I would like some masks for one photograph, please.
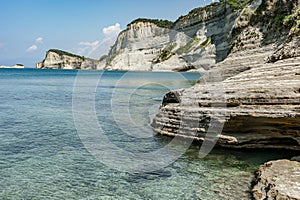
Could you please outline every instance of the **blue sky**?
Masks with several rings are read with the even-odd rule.
[[[192,8],[203,6],[204,2],[203,0],[138,0],[26,0],[0,0],[0,10],[1,16],[0,25],[1,29],[0,34],[0,65],[13,65],[17,63],[23,63],[27,67],[34,67],[35,63],[43,60],[47,50],[51,48],[56,48],[83,55],[101,58],[95,52],[91,56],[91,50],[97,45],[103,44],[103,46],[110,44],[116,35],[121,29],[125,29],[127,24],[138,17],[151,18],[166,19],[174,21],[181,15],[186,15]]]

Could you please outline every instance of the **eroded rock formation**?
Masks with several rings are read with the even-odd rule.
[[[220,123],[224,123],[224,127],[222,133],[220,131],[218,145],[226,147],[237,148],[279,148],[300,150],[300,104],[300,77],[298,74],[300,70],[300,59],[290,59],[270,65],[266,64],[256,68],[241,73],[222,82],[219,89],[213,86],[214,82],[207,82],[204,84],[199,84],[189,89],[172,92],[166,96],[162,107],[153,122],[154,130],[161,134],[173,136],[178,134],[184,136],[189,135],[197,140],[203,141],[209,128],[212,124],[212,119],[216,120]],[[192,127],[184,124],[184,119],[187,114],[190,121],[197,121],[200,123],[193,123],[197,126]],[[221,98],[216,98],[224,101],[216,102],[213,95],[220,95]]]

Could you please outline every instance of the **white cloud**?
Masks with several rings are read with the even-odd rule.
[[[37,44],[39,43],[40,44],[44,43],[43,42],[43,38],[41,37],[39,37],[35,39],[36,44],[33,45],[26,49],[26,52],[32,52],[37,50],[38,48]]]
[[[98,40],[91,42],[82,42],[78,43],[79,47],[75,49],[75,53],[77,54],[96,59],[98,59],[102,56],[108,53],[111,47],[115,42],[118,35],[121,31],[121,26],[118,22],[114,25],[103,28],[102,33],[103,31],[104,36],[105,36],[103,40],[100,41]]]
[[[121,29],[120,25],[121,24],[117,23],[114,25],[103,28],[103,30],[102,31],[106,38],[107,37],[115,37],[120,33]]]
[[[101,41],[95,40],[97,41],[91,42],[81,42],[78,44],[81,46],[74,50],[76,54],[83,55],[90,58],[98,59],[102,56],[108,53],[111,47],[114,43],[115,42],[115,38],[111,38],[106,38]]]
[[[78,47],[75,51],[76,54],[87,56],[89,57],[89,53],[99,45],[100,41],[96,40],[97,41],[89,42],[81,42],[77,44],[81,47]]]
[[[93,42],[80,42],[79,45],[84,46],[90,47],[94,47],[98,45],[100,42],[97,40]]]
[[[107,38],[103,40],[102,39],[101,43],[94,48],[89,53],[89,55],[93,58],[97,58],[98,60],[101,56],[106,55],[108,54],[110,49],[111,49],[111,47],[115,42],[116,39],[114,38]]]
[[[35,51],[39,48],[35,45],[33,45],[29,47],[26,51],[26,52],[30,52]]]
[[[37,37],[39,38],[36,38],[35,42],[36,40],[36,43],[43,43],[43,38],[41,37]]]

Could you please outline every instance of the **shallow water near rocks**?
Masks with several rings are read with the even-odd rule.
[[[154,172],[144,173],[128,173],[109,168],[93,156],[85,147],[77,133],[73,119],[72,104],[72,98],[77,71],[47,70],[39,70],[27,69],[23,70],[9,69],[0,69],[0,76],[0,189],[0,199],[247,199],[251,198],[249,189],[255,168],[264,162],[276,158],[289,157],[291,153],[280,151],[235,151],[223,149],[217,149],[203,159],[198,158],[199,146],[193,145],[175,162]],[[90,80],[101,77],[95,93],[95,107],[99,123],[112,143],[127,151],[136,152],[150,152],[162,148],[170,142],[170,138],[156,136],[148,125],[160,105],[164,94],[171,89],[189,87],[199,78],[200,74],[184,73],[110,72],[89,71],[80,73],[83,79]],[[126,127],[127,114],[115,111],[128,107],[131,119],[137,126]],[[118,118],[123,124],[116,123],[116,113]],[[140,125],[144,127],[144,132],[139,132]],[[85,116],[88,122],[90,116]]]

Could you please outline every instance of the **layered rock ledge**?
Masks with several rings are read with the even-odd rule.
[[[276,148],[296,150],[300,150],[300,58],[294,58],[270,64],[261,64],[256,66],[258,66],[227,79],[220,83],[210,82],[209,77],[205,77],[202,79],[206,83],[198,84],[189,89],[176,91],[171,92],[165,96],[163,104],[159,112],[153,121],[152,125],[155,131],[164,135],[175,136],[192,137],[197,140],[203,141],[210,126],[213,126],[212,122],[217,123],[224,124],[223,130],[219,133],[217,145],[224,147],[237,148]],[[214,79],[219,72],[216,71],[210,75],[210,79]],[[186,121],[187,115],[189,123],[196,125],[193,127],[189,126]]]

